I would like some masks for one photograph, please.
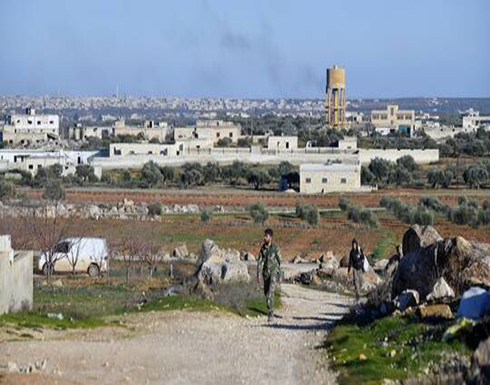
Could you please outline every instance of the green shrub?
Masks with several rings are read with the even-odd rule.
[[[339,199],[339,207],[342,211],[346,211],[348,207],[349,203],[347,199],[345,197],[341,196]]]
[[[449,205],[441,203],[437,198],[429,197],[424,197],[420,199],[420,204],[439,213],[444,214],[446,214],[451,211],[451,207]]]
[[[356,223],[362,223],[362,224],[373,228],[378,227],[379,224],[377,218],[372,211],[364,207],[365,206],[350,203],[342,196],[339,201],[339,206],[342,211],[347,211],[347,218],[352,221]]]
[[[148,214],[153,217],[154,216],[160,216],[162,213],[162,206],[160,202],[153,202],[148,205]]]
[[[0,180],[0,201],[5,201],[9,199],[14,198],[16,194],[16,190],[13,184],[4,180]]]
[[[254,203],[249,205],[248,204],[247,209],[251,217],[255,223],[257,223],[264,224],[267,220],[269,216],[269,214],[265,207],[262,203]]]
[[[64,199],[65,197],[65,191],[60,180],[56,179],[49,179],[45,184],[43,195],[43,198],[47,200],[55,201],[59,201]]]
[[[462,225],[471,224],[477,222],[478,214],[476,209],[467,205],[463,204],[452,210],[451,217],[452,222]]]
[[[212,211],[207,209],[206,209],[202,211],[200,216],[202,224],[203,223],[207,223],[211,220],[212,216]]]
[[[299,203],[299,201],[296,205],[296,215],[303,220],[304,220],[309,224],[313,226],[317,226],[319,224],[320,218],[319,212],[318,208],[314,205],[310,203]]]

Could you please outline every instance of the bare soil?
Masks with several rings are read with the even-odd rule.
[[[213,187],[198,189],[184,190],[178,189],[156,190],[130,189],[87,188],[67,189],[66,194],[66,201],[73,203],[91,202],[96,203],[114,203],[129,199],[135,202],[150,202],[157,201],[169,205],[178,204],[182,205],[189,204],[195,204],[208,207],[219,205],[227,207],[243,207],[250,203],[261,202],[270,207],[285,208],[293,208],[297,202],[307,202],[316,204],[321,208],[329,208],[338,207],[339,196],[343,195],[353,202],[362,204],[368,207],[376,207],[383,196],[390,196],[397,197],[406,202],[418,202],[422,196],[436,196],[443,202],[453,205],[457,203],[458,196],[463,194],[481,200],[490,199],[490,190],[470,190],[463,188],[442,189],[438,190],[409,188],[405,189],[386,189],[368,193],[312,195],[307,196],[303,195],[282,193],[275,191],[256,191],[248,189]],[[42,190],[31,189],[27,191],[29,198],[39,200],[42,196]]]
[[[307,289],[296,285],[282,284],[284,306],[278,311],[277,323],[270,325],[266,323],[265,317],[250,319],[220,312],[203,313],[185,312],[160,312],[125,316],[126,327],[101,328],[81,331],[47,331],[36,334],[31,341],[0,342],[0,366],[12,361],[20,365],[47,359],[47,365],[43,371],[32,375],[7,374],[0,378],[0,384],[23,383],[33,385],[52,383],[67,384],[188,384],[192,383],[219,384],[253,383],[262,384],[335,384],[335,376],[328,368],[325,353],[317,350],[334,321],[347,311],[351,300],[339,295]]]

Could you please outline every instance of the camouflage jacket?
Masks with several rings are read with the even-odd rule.
[[[265,245],[266,244],[262,245],[261,249],[258,255],[257,275],[259,275],[261,271],[263,276],[267,277],[271,276],[275,274],[279,275],[281,271],[281,257],[280,252],[277,246],[274,243],[269,246]]]

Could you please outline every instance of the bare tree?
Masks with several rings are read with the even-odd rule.
[[[135,261],[139,259],[144,253],[144,242],[138,237],[133,235],[127,234],[124,237],[119,249],[120,249],[121,257],[123,261],[126,271],[126,283],[129,283],[131,271]]]
[[[60,217],[59,204],[60,203],[56,202],[52,205],[46,204],[42,205],[38,210],[33,209],[31,212],[32,233],[31,234],[45,261],[43,268],[43,272],[46,276],[48,281],[52,276],[56,262],[65,257],[64,245],[60,243],[63,239],[67,237],[71,226],[69,221],[62,221]]]
[[[160,250],[161,250],[161,246],[159,242],[150,239],[149,241],[145,242],[144,247],[143,258],[143,262],[147,265],[148,269],[148,278],[152,278],[155,271],[158,263],[161,259]]]

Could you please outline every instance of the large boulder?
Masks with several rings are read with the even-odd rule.
[[[340,264],[331,251],[329,251],[321,256],[320,258],[321,268],[332,269],[336,269],[340,267]]]
[[[471,383],[478,384],[490,384],[490,337],[480,342],[478,347],[473,354],[472,361],[471,369],[472,379]]]
[[[240,254],[240,259],[244,261],[251,262],[256,261],[256,259],[254,255],[246,250],[242,250]]]
[[[404,235],[402,243],[402,251],[403,255],[407,255],[407,254],[420,249],[436,242],[442,240],[442,238],[435,229],[431,226],[426,226],[412,225],[407,231]]]
[[[197,263],[198,267],[196,273],[199,280],[207,284],[211,284],[227,282],[249,281],[250,277],[246,263],[240,260],[240,253],[236,250],[229,249],[225,250],[220,249],[212,240],[208,239],[203,242]]]
[[[173,251],[172,256],[177,259],[183,259],[187,258],[189,254],[186,244],[183,244],[183,245],[176,247]]]
[[[468,241],[461,237],[440,239],[430,244],[425,243],[432,239],[438,239],[433,230],[420,231],[420,227],[414,226],[408,230],[404,237],[404,244],[409,252],[402,257],[393,276],[393,296],[396,296],[404,290],[411,289],[418,291],[423,300],[432,292],[434,287],[442,276],[447,284],[453,289],[456,295],[462,294],[465,290],[473,285],[480,285],[490,287],[490,265],[486,263],[490,258],[490,245]],[[419,241],[420,247],[416,248],[416,239],[419,233],[421,237]]]
[[[345,256],[343,256],[340,261],[340,267],[343,268],[347,268],[349,264],[349,256],[347,255]]]
[[[299,255],[297,255],[297,257],[296,255],[292,261],[293,264],[306,263],[310,262],[309,261],[301,256]]]

